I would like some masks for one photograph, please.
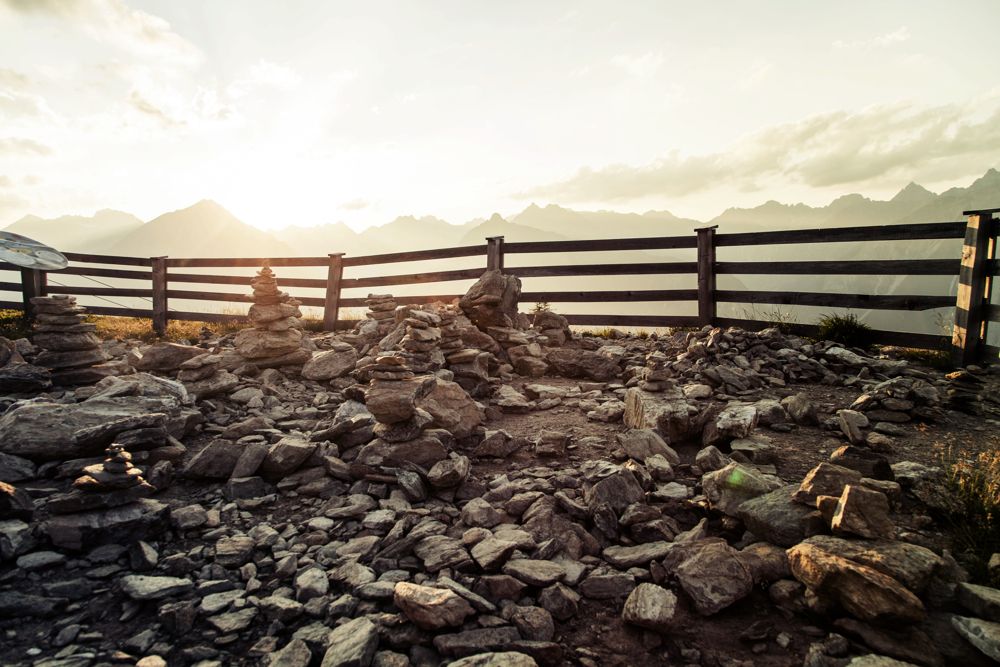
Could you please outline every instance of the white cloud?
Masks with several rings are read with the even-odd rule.
[[[869,50],[879,48],[886,48],[907,41],[911,36],[909,30],[905,25],[893,31],[867,39],[849,41],[837,40],[833,42],[834,48],[845,50]]]
[[[300,85],[303,77],[291,67],[265,60],[260,60],[246,71],[244,75],[232,82],[227,88],[227,93],[234,98],[242,97],[260,88],[272,88],[282,90],[290,90]]]
[[[657,196],[682,196],[715,189],[723,183],[749,192],[778,184],[799,184],[814,188],[874,182],[887,176],[915,178],[921,169],[932,169],[946,161],[953,170],[975,173],[1000,162],[1000,100],[995,97],[974,104],[921,107],[905,104],[870,107],[856,112],[840,111],[815,115],[800,121],[766,128],[743,139],[726,152],[684,156],[674,151],[649,164],[638,166],[618,164],[595,169],[585,166],[569,179],[537,187],[514,196],[523,199],[539,198],[567,202],[625,201]],[[989,103],[985,114],[974,112]]]
[[[139,57],[147,57],[172,64],[190,66],[200,63],[202,56],[200,50],[173,30],[169,22],[158,16],[129,7],[123,0],[0,0],[0,4],[18,12],[46,15],[72,23],[98,41],[111,44]]]
[[[0,138],[0,156],[4,155],[13,156],[46,156],[52,154],[53,150],[48,146],[30,139],[15,137],[9,137],[7,138]]]
[[[630,76],[639,79],[648,79],[653,77],[660,69],[665,61],[663,54],[659,52],[649,51],[640,55],[624,54],[620,54],[612,57],[611,63],[627,72]]]
[[[774,68],[774,63],[764,60],[757,60],[752,65],[749,72],[740,81],[738,85],[739,89],[745,91],[752,89],[765,80],[770,74]]]

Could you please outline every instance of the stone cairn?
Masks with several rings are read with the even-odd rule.
[[[393,351],[378,355],[370,372],[371,382],[365,394],[366,406],[376,421],[374,433],[384,443],[379,449],[378,461],[372,459],[370,463],[383,463],[397,465],[407,460],[423,465],[431,464],[436,461],[426,459],[421,453],[419,444],[403,447],[403,443],[410,443],[421,438],[424,431],[433,420],[430,414],[416,405],[433,387],[435,382],[432,376],[426,375],[418,377],[409,366],[404,352]],[[440,452],[431,457],[436,460],[442,458],[444,454],[440,441],[426,443]]]
[[[641,389],[652,392],[662,392],[669,388],[673,388],[674,384],[672,379],[673,374],[669,366],[670,359],[662,351],[654,351],[646,356],[646,371],[640,386]]]
[[[72,492],[51,497],[46,506],[53,514],[66,514],[117,507],[133,503],[154,493],[156,489],[143,478],[140,469],[133,465],[131,454],[119,443],[109,445],[106,451],[106,457],[103,462],[87,466],[83,470],[83,475],[74,480]]]
[[[416,373],[428,373],[438,370],[443,366],[445,359],[439,348],[441,337],[441,328],[442,318],[432,311],[407,308],[403,322],[406,328],[399,345],[403,350],[402,355],[406,361],[409,368]]]
[[[110,359],[101,347],[100,340],[95,333],[96,325],[84,321],[85,308],[77,305],[75,297],[63,295],[56,295],[47,297],[35,297],[30,300],[36,311],[33,342],[43,350],[34,361],[37,365],[51,369],[53,384],[88,384],[117,373],[109,367],[99,366]]]
[[[311,358],[311,353],[303,347],[303,335],[301,329],[299,302],[278,289],[276,277],[266,263],[251,281],[253,303],[248,314],[254,328],[240,330],[235,339],[236,352],[242,357],[259,368],[302,365]]]
[[[392,294],[369,294],[365,302],[367,309],[366,318],[373,321],[377,326],[376,332],[379,339],[390,333],[395,327],[395,311],[398,304]]]

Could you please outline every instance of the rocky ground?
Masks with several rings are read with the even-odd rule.
[[[372,295],[368,322],[351,333],[312,336],[299,333],[296,303],[278,291],[273,274],[263,270],[254,283],[254,327],[229,338],[206,337],[190,345],[104,341],[100,352],[65,300],[52,306],[57,321],[40,342],[59,348],[61,326],[86,344],[84,373],[72,370],[73,350],[56,350],[63,367],[50,374],[38,361],[57,356],[26,340],[6,341],[0,379],[0,633],[0,662],[5,665],[361,665],[985,665],[1000,660],[1000,590],[972,583],[955,556],[946,518],[954,506],[943,479],[940,457],[950,449],[966,456],[999,448],[997,367],[945,374],[881,356],[766,331],[704,329],[655,338],[579,336],[551,312],[528,319],[516,313],[517,279],[489,273],[458,306],[400,307],[389,295]],[[101,379],[92,385],[50,386],[52,376]]]

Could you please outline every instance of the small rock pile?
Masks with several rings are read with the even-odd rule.
[[[938,389],[927,381],[910,377],[898,377],[877,384],[867,390],[857,398],[851,406],[852,410],[862,412],[873,422],[906,423],[914,420],[925,421],[935,421],[943,416],[942,397]]]
[[[166,505],[147,498],[157,490],[144,479],[141,470],[132,464],[132,455],[119,443],[113,443],[107,448],[105,461],[83,467],[83,474],[73,482],[73,489],[66,493],[50,496],[44,507],[53,515],[45,525],[45,530],[54,545],[70,549],[80,549],[87,546],[136,540],[155,533],[165,527],[165,519],[169,513]]]
[[[16,343],[0,335],[0,393],[26,393],[43,391],[51,386],[51,375],[49,370],[32,364],[28,364],[18,349]]]
[[[365,302],[367,309],[366,318],[375,323],[375,335],[379,339],[390,333],[395,327],[395,318],[394,313],[398,304],[392,294],[369,294]]]
[[[447,457],[448,452],[440,438],[442,431],[424,432],[434,422],[431,414],[418,407],[417,403],[433,390],[437,380],[431,375],[416,376],[408,365],[406,357],[400,351],[377,355],[371,374],[372,380],[365,394],[365,405],[376,421],[374,432],[377,439],[362,448],[357,457],[357,463],[373,466],[397,466],[412,462],[427,469]]]
[[[534,315],[531,326],[545,338],[538,341],[547,346],[555,347],[563,345],[572,338],[572,333],[569,327],[568,321],[565,317],[546,309],[540,309]]]
[[[445,359],[439,348],[441,337],[441,317],[434,312],[412,308],[406,311],[406,317],[402,320],[405,327],[405,334],[398,345],[403,349],[402,355],[410,369],[418,373],[426,373],[435,371],[443,366]]]
[[[672,377],[672,372],[669,367],[669,359],[662,351],[655,351],[646,356],[646,370],[642,380],[639,385],[642,390],[653,392],[661,392],[673,386]]]
[[[33,342],[43,350],[34,361],[37,365],[51,369],[53,383],[63,385],[88,384],[118,373],[112,366],[101,366],[110,359],[102,349],[100,340],[95,333],[96,325],[84,321],[85,308],[76,305],[75,296],[55,295],[47,297],[35,297],[31,300],[36,312]]]
[[[187,360],[180,364],[177,379],[183,383],[190,394],[199,399],[227,392],[236,387],[239,382],[238,378],[223,367],[223,355],[212,353],[206,353]]]
[[[440,328],[441,336],[437,348],[446,356],[464,347],[461,331],[457,324],[458,318],[458,314],[454,306],[444,305],[435,312],[440,319]]]
[[[238,354],[259,368],[269,368],[302,365],[311,358],[310,351],[303,348],[304,338],[301,329],[299,302],[278,289],[275,275],[266,263],[251,281],[254,305],[249,308],[249,317],[254,327],[240,331],[235,338],[235,346]]]

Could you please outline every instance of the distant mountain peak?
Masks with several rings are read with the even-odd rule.
[[[916,183],[911,181],[908,185],[898,192],[890,201],[898,203],[900,202],[921,201],[934,197],[934,194],[922,186]]]
[[[487,222],[494,224],[507,224],[507,222],[500,214],[495,212],[490,217]]]

